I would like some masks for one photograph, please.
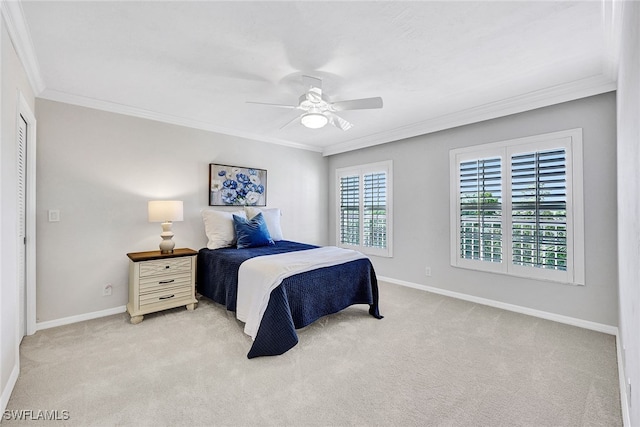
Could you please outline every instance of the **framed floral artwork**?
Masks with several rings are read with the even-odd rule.
[[[209,164],[209,206],[266,206],[266,197],[267,171],[262,169],[250,168],[216,164]]]

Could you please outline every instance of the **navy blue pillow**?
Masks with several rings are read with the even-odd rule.
[[[233,215],[234,226],[237,239],[237,249],[274,245],[275,244],[271,237],[262,213],[260,212],[250,220],[244,218],[236,215]]]

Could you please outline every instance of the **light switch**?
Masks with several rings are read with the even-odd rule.
[[[48,210],[48,218],[49,222],[59,222],[60,220],[60,211],[58,210]]]

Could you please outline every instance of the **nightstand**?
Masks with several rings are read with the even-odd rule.
[[[176,249],[170,254],[163,254],[159,251],[128,253],[129,260],[129,301],[127,305],[127,310],[131,317],[130,321],[134,324],[142,322],[145,314],[185,305],[188,310],[192,310],[196,307],[197,301],[195,297],[195,279],[197,251],[187,248]]]

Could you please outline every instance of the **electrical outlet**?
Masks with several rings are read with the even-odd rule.
[[[427,277],[431,277],[431,267],[426,267],[425,270],[425,274]]]
[[[110,284],[108,284],[104,287],[103,292],[103,296],[111,296],[112,294],[113,286]]]

